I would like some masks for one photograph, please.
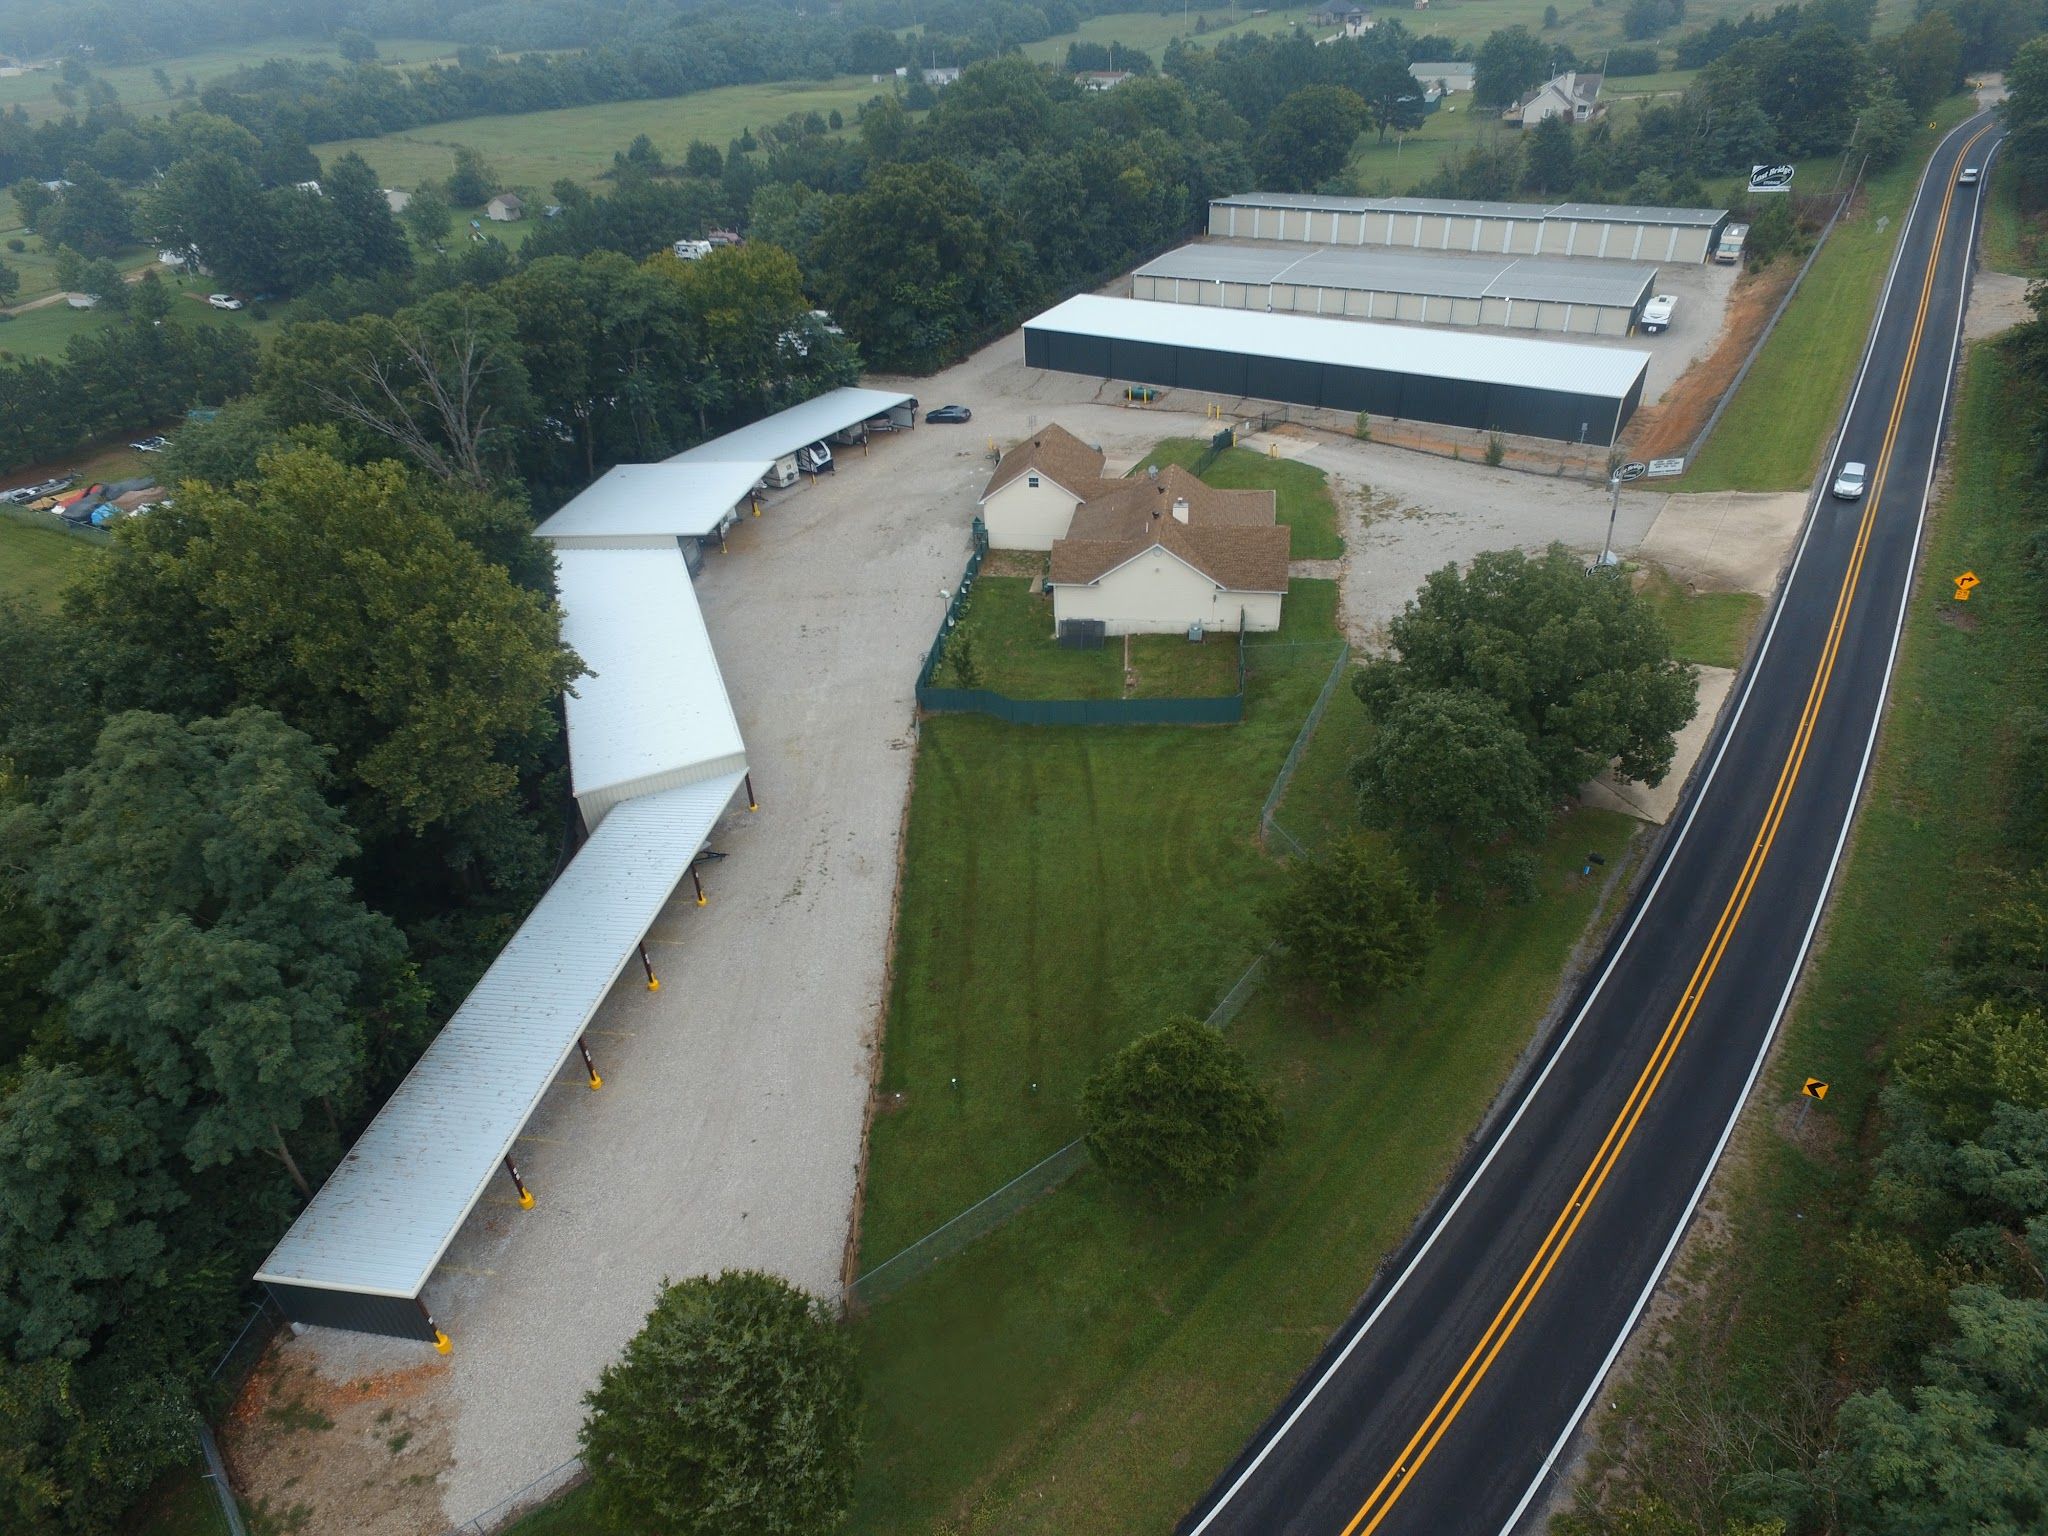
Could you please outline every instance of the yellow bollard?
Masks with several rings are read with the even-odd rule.
[[[434,1346],[437,1352],[442,1355],[448,1355],[452,1349],[452,1342],[448,1335],[436,1328],[434,1338]]]

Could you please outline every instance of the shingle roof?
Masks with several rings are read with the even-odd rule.
[[[1040,429],[1032,437],[1013,446],[1002,456],[981,497],[983,501],[1026,471],[1035,468],[1078,497],[1086,498],[1097,490],[1102,477],[1103,453],[1055,423]]]
[[[1129,541],[1147,536],[1157,521],[1170,518],[1175,502],[1184,499],[1188,502],[1189,526],[1197,529],[1227,526],[1273,526],[1276,519],[1276,493],[1270,490],[1232,490],[1212,488],[1184,468],[1170,464],[1156,479],[1143,475],[1115,482],[1076,510],[1066,537],[1084,541]]]
[[[1164,518],[1147,537],[1135,540],[1097,540],[1065,539],[1056,541],[1051,550],[1050,579],[1056,585],[1087,585],[1158,546],[1178,557],[1224,590],[1250,592],[1287,592],[1291,531],[1283,525],[1194,528]]]

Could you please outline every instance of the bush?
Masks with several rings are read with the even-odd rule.
[[[1281,1117],[1253,1079],[1243,1055],[1204,1024],[1182,1017],[1126,1046],[1089,1080],[1082,1095],[1087,1145],[1092,1158],[1114,1182],[1146,1191],[1167,1204],[1184,1204],[1221,1195],[1251,1179],[1278,1142]]]
[[[1387,847],[1376,837],[1355,833],[1341,839],[1322,856],[1296,864],[1288,885],[1265,904],[1261,912],[1280,951],[1275,963],[1282,976],[1304,987],[1328,1006],[1355,1004],[1415,978],[1434,940],[1434,910]]]
[[[18,237],[9,237],[5,243],[7,251],[18,254],[22,253],[26,250],[25,239]]]
[[[1660,54],[1656,48],[1647,46],[1617,46],[1609,52],[1606,62],[1606,74],[1613,77],[1648,75],[1657,73],[1661,66]]]
[[[683,1536],[772,1536],[831,1529],[848,1509],[859,1456],[860,1390],[855,1347],[819,1301],[776,1277],[750,1270],[666,1285],[645,1324],[585,1398],[590,1410],[580,1437],[599,1510],[619,1529],[657,1530]]]
[[[1485,462],[1491,467],[1498,467],[1504,462],[1506,450],[1504,442],[1498,433],[1490,434],[1484,456]]]

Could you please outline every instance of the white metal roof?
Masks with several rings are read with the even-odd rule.
[[[1026,322],[1025,329],[1237,353],[1252,356],[1364,368],[1497,385],[1543,389],[1622,399],[1644,374],[1650,354],[1634,350],[1452,330],[1428,329],[1358,321],[1083,295],[1074,297]]]
[[[907,394],[844,386],[672,456],[668,462],[772,461],[903,404],[915,404],[915,397]]]
[[[1248,243],[1198,243],[1180,247],[1136,269],[1136,275],[1265,286],[1276,283],[1338,289],[1465,298],[1495,297],[1632,309],[1648,295],[1657,274],[1655,266],[1563,258],[1424,253],[1374,246],[1302,246],[1291,243],[1261,241]]]
[[[735,506],[747,497],[757,482],[772,468],[772,460],[681,463],[621,464],[608,471],[536,528],[535,536],[549,539],[615,536],[671,535],[701,537],[715,531]]]
[[[561,874],[263,1265],[256,1279],[382,1296],[417,1297],[517,1137],[742,780],[736,773],[632,800],[614,809]]]
[[[1585,222],[1695,226],[1710,226],[1727,217],[1726,210],[1712,209],[1576,203],[1547,204],[1408,197],[1371,197],[1286,193],[1245,193],[1212,200],[1214,205],[1344,212],[1385,212],[1532,220],[1555,219]]]
[[[654,779],[710,776],[736,764],[745,749],[680,548],[617,549],[558,547],[557,553],[563,639],[595,674],[577,679],[566,702],[572,784],[578,797]]]

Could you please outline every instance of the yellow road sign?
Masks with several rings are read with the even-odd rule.
[[[1954,578],[1954,599],[1959,602],[1969,602],[1971,591],[1981,584],[1981,580],[1974,572],[1966,571]]]
[[[1825,1099],[1830,1086],[1827,1082],[1809,1077],[1805,1080],[1801,1091],[1804,1096],[1815,1099]]]

